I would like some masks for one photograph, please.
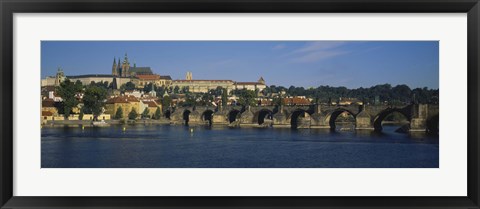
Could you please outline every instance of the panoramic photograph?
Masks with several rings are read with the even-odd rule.
[[[439,168],[439,41],[322,41],[41,41],[41,116],[41,168],[56,168]]]

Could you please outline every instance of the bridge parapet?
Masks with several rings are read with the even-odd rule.
[[[204,123],[207,118],[206,113],[210,113],[210,119],[212,124],[224,124],[257,125],[261,125],[268,122],[275,127],[297,127],[299,121],[311,128],[334,128],[336,119],[342,112],[347,112],[354,117],[356,129],[381,129],[381,125],[386,116],[393,112],[398,112],[404,115],[410,123],[410,127],[411,131],[424,131],[430,127],[427,125],[436,119],[438,125],[438,105],[431,105],[414,104],[401,106],[373,105],[359,106],[361,105],[338,106],[322,105],[300,106],[283,106],[279,107],[273,106],[268,106],[246,107],[244,112],[240,112],[245,109],[240,106],[227,106],[217,109],[211,106],[183,107],[177,108],[170,116],[172,123],[183,123],[187,120],[191,123]]]

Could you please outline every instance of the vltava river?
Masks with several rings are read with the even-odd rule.
[[[418,135],[403,134],[394,132],[397,127],[385,125],[382,133],[376,133],[368,131],[333,132],[329,130],[309,129],[292,130],[288,129],[260,128],[198,127],[159,125],[146,125],[126,126],[126,131],[122,125],[98,128],[86,127],[82,130],[78,127],[42,127],[41,156],[42,168],[419,168],[439,168],[439,149],[438,136],[433,137],[422,134]]]

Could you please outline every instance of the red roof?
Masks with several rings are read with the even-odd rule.
[[[53,113],[49,111],[42,111],[42,116],[53,116]]]
[[[42,107],[55,107],[55,103],[53,99],[46,99],[42,101]]]
[[[157,107],[157,103],[156,103],[153,101],[144,101],[143,103],[147,105],[149,106],[147,107]]]
[[[115,97],[108,99],[106,103],[108,104],[121,103],[140,102],[139,101],[139,100],[133,96],[117,96],[119,97]]]
[[[152,74],[138,74],[135,76],[139,79],[146,80],[158,80],[160,79],[160,75]]]
[[[284,98],[284,100],[285,104],[290,105],[310,105],[311,103],[308,99],[304,98]]]
[[[261,105],[273,105],[273,101],[270,101],[266,99],[261,99],[260,102]]]
[[[205,81],[212,82],[234,82],[231,80],[174,80],[174,82],[191,82],[189,83],[197,82],[201,82]]]
[[[257,82],[236,82],[237,85],[264,85],[264,84]]]
[[[44,86],[43,88],[42,86],[42,91],[48,91],[46,92],[51,91],[55,91],[56,89],[56,87],[54,86]]]

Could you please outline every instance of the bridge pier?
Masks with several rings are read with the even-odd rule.
[[[426,119],[418,118],[413,118],[410,123],[410,127],[409,131],[412,132],[425,132],[427,130],[426,123]]]
[[[279,108],[279,111],[275,114],[273,116],[273,123],[272,127],[277,128],[290,128],[291,126],[291,125],[287,120],[287,116],[285,112],[284,107],[282,104]]]
[[[315,113],[311,115],[311,119],[310,128],[323,129],[330,129],[330,125],[326,122],[327,120],[327,119],[326,115],[325,115],[320,112],[315,112]]]
[[[311,117],[310,124],[310,128],[321,129],[329,129],[330,127],[328,123],[326,121],[326,115],[322,113],[322,110],[321,105],[317,104],[315,106],[314,113],[309,117]]]
[[[355,129],[360,130],[374,130],[373,121],[372,117],[365,111],[362,111],[358,114],[357,114],[355,122]]]
[[[222,109],[220,111],[216,112],[212,115],[212,124],[215,125],[227,125],[229,124],[228,117],[228,112]]]
[[[413,111],[413,116],[410,122],[410,127],[409,131],[412,132],[423,132],[427,131],[427,125],[428,109],[428,105],[424,104],[417,104],[419,105],[415,105]]]
[[[240,126],[252,126],[257,125],[253,123],[254,115],[251,111],[249,105],[246,110],[242,113],[241,112],[240,122]]]

